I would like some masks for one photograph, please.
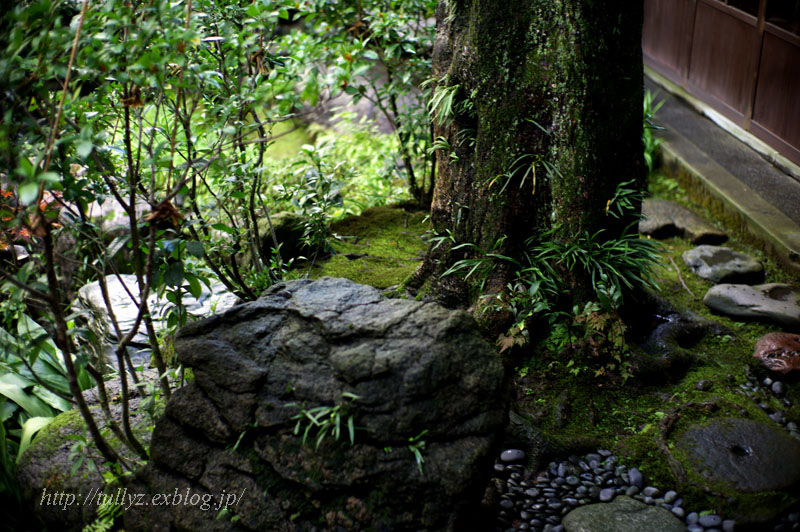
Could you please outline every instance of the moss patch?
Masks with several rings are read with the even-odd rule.
[[[516,361],[524,361],[515,378],[518,408],[521,414],[539,427],[550,441],[552,453],[562,455],[581,452],[594,445],[614,450],[625,464],[638,467],[645,474],[646,482],[664,489],[679,489],[688,511],[710,510],[742,520],[756,520],[797,502],[797,493],[786,492],[746,494],[732,492],[723,486],[711,486],[687,465],[687,460],[674,445],[675,438],[694,423],[702,423],[713,417],[732,416],[772,423],[756,402],[766,403],[773,411],[782,410],[789,420],[800,420],[800,384],[790,384],[787,395],[795,406],[788,407],[768,392],[759,392],[755,398],[747,397],[742,386],[751,375],[761,380],[768,374],[752,356],[754,345],[763,334],[781,330],[780,326],[757,322],[744,322],[711,313],[701,299],[713,284],[696,276],[683,263],[681,254],[695,246],[683,238],[664,240],[661,264],[655,271],[661,295],[678,311],[687,310],[722,325],[728,332],[707,334],[694,345],[685,346],[696,359],[687,371],[674,379],[653,385],[633,379],[624,382],[594,375],[590,360],[574,358],[567,352],[557,355],[547,352],[544,346],[531,348]],[[797,277],[783,269],[729,228],[715,223],[731,237],[726,247],[754,256],[765,264],[766,282],[798,283]],[[711,212],[691,202],[679,183],[663,175],[655,174],[651,178],[651,194],[684,204],[708,220],[716,219]],[[665,451],[686,467],[686,481],[680,486]]]
[[[296,156],[303,144],[313,144],[313,136],[308,132],[307,127],[301,123],[294,121],[277,122],[272,128],[271,133],[272,136],[283,135],[276,139],[266,150],[266,154],[270,159],[279,160]]]
[[[325,276],[342,277],[378,288],[386,288],[399,284],[412,273],[419,265],[427,246],[423,238],[428,228],[426,213],[407,211],[399,207],[375,207],[365,210],[360,216],[350,216],[331,225],[332,243],[336,254],[321,262],[309,272],[309,278],[315,279]]]

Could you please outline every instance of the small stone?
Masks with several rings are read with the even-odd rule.
[[[533,488],[529,488],[524,491],[525,495],[532,498],[536,498],[539,494],[540,493],[538,489]]]
[[[767,387],[771,386],[773,384],[773,380],[771,378],[767,377],[762,382],[763,385]]]
[[[687,532],[705,532],[705,530],[702,526],[696,525],[691,525],[687,527]]]
[[[771,390],[775,395],[780,396],[785,392],[785,387],[783,383],[779,381],[774,381],[771,387]]]
[[[500,504],[499,502],[501,508],[507,509],[511,509],[514,507],[514,503],[511,499],[505,498],[500,500]]]
[[[606,488],[600,491],[599,500],[602,502],[610,502],[614,498],[616,494],[616,490],[613,488]]]
[[[507,449],[500,454],[500,460],[505,463],[512,463],[524,461],[525,457],[524,451],[517,449]]]
[[[795,523],[800,522],[800,512],[792,512],[787,515],[787,520],[792,523]]]
[[[655,487],[649,486],[645,487],[643,491],[642,490],[643,495],[651,497],[656,497],[661,493],[659,489]]]
[[[784,417],[782,413],[780,412],[774,412],[768,416],[771,420],[775,422],[780,424],[783,420],[784,422]]]
[[[692,512],[687,515],[686,520],[687,525],[692,525],[697,523],[699,519],[699,514],[696,512]]]
[[[722,531],[725,532],[735,532],[735,521],[731,519],[726,519],[728,520],[723,520],[722,525]]]
[[[571,486],[576,486],[580,484],[580,480],[577,476],[573,475],[571,475],[566,477],[566,483]]]
[[[495,473],[503,473],[505,469],[505,467],[503,464],[497,463],[495,464],[494,465],[494,469]]]
[[[597,451],[597,452],[600,456],[605,458],[611,456],[612,454],[612,452],[608,450],[604,449],[601,449]]]
[[[664,502],[671,504],[678,498],[678,496],[677,492],[673,490],[668,490],[664,495]]]
[[[638,494],[641,490],[636,486],[629,486],[625,491],[625,495],[629,496],[633,496]]]
[[[631,486],[635,486],[639,488],[639,489],[643,488],[643,476],[639,470],[635,467],[628,470],[628,481]]]
[[[695,389],[699,390],[700,391],[707,391],[711,389],[713,385],[713,384],[710,380],[702,379],[695,384]]]
[[[706,515],[701,515],[698,520],[699,524],[707,528],[716,526],[721,525],[723,519],[719,516],[714,514],[710,514]]]
[[[678,506],[676,506],[671,509],[671,511],[676,517],[683,518],[685,514],[685,512],[683,508]]]

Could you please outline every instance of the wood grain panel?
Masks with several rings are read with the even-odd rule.
[[[800,150],[800,46],[783,39],[767,31],[764,36],[759,75],[756,92],[753,120],[766,129]]]
[[[727,12],[710,3],[699,2],[697,6],[692,49],[688,79],[690,85],[715,98],[743,117],[746,113],[759,51],[756,20],[743,13],[724,6]]]
[[[643,51],[648,58],[655,61],[674,78],[680,82],[687,72],[690,45],[691,41],[694,12],[696,0],[644,0]]]

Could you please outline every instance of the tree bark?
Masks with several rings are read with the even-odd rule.
[[[608,236],[618,235],[629,222],[609,217],[605,210],[619,183],[633,181],[643,188],[646,175],[641,137],[643,84],[641,48],[642,2],[599,2],[592,0],[440,0],[437,10],[437,37],[434,45],[433,72],[438,84],[436,91],[453,91],[452,110],[446,117],[440,107],[433,137],[444,139],[450,148],[437,150],[438,177],[432,203],[431,217],[435,233],[442,236],[451,230],[453,238],[431,251],[416,280],[429,276],[434,282],[433,290],[446,305],[459,307],[475,299],[461,279],[439,276],[454,263],[474,252],[467,248],[453,249],[457,244],[472,243],[488,252],[503,235],[507,237],[497,251],[510,256],[520,256],[527,238],[555,228],[554,237],[567,243],[585,231],[592,233],[604,227]],[[500,265],[484,283],[484,293],[501,291],[512,272]],[[588,280],[578,275],[569,279],[577,299],[587,298]]]

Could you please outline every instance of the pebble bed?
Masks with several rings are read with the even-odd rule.
[[[770,394],[780,401],[783,406],[787,408],[792,408],[793,404],[789,398],[785,396],[788,385],[779,380],[774,380],[768,377],[759,382],[756,377],[750,377],[749,381],[744,384],[740,385],[745,395],[757,403],[760,408],[764,411],[773,422],[777,423],[787,430],[796,439],[800,440],[800,429],[795,421],[789,421],[786,416],[786,411],[782,409],[775,409],[763,401]]]
[[[602,449],[584,456],[571,456],[567,459],[550,462],[544,470],[535,473],[524,470],[525,452],[517,449],[504,450],[494,464],[493,481],[500,495],[494,532],[510,532],[521,530],[540,532],[565,532],[561,519],[574,508],[585,505],[612,501],[618,495],[628,495],[646,504],[663,507],[685,523],[688,532],[733,532],[736,528],[735,521],[718,515],[687,510],[680,495],[674,490],[663,490],[646,484],[643,474],[636,467],[627,467],[619,462],[619,458],[610,451]],[[774,422],[778,423],[800,440],[800,432],[796,423],[787,420],[785,411],[772,409],[762,401],[766,394],[772,394],[788,408],[793,405],[785,396],[786,384],[769,378],[759,381],[751,377],[749,382],[740,386],[747,396],[755,400]],[[790,511],[783,514],[777,522],[764,528],[773,532],[800,531],[800,512]]]

